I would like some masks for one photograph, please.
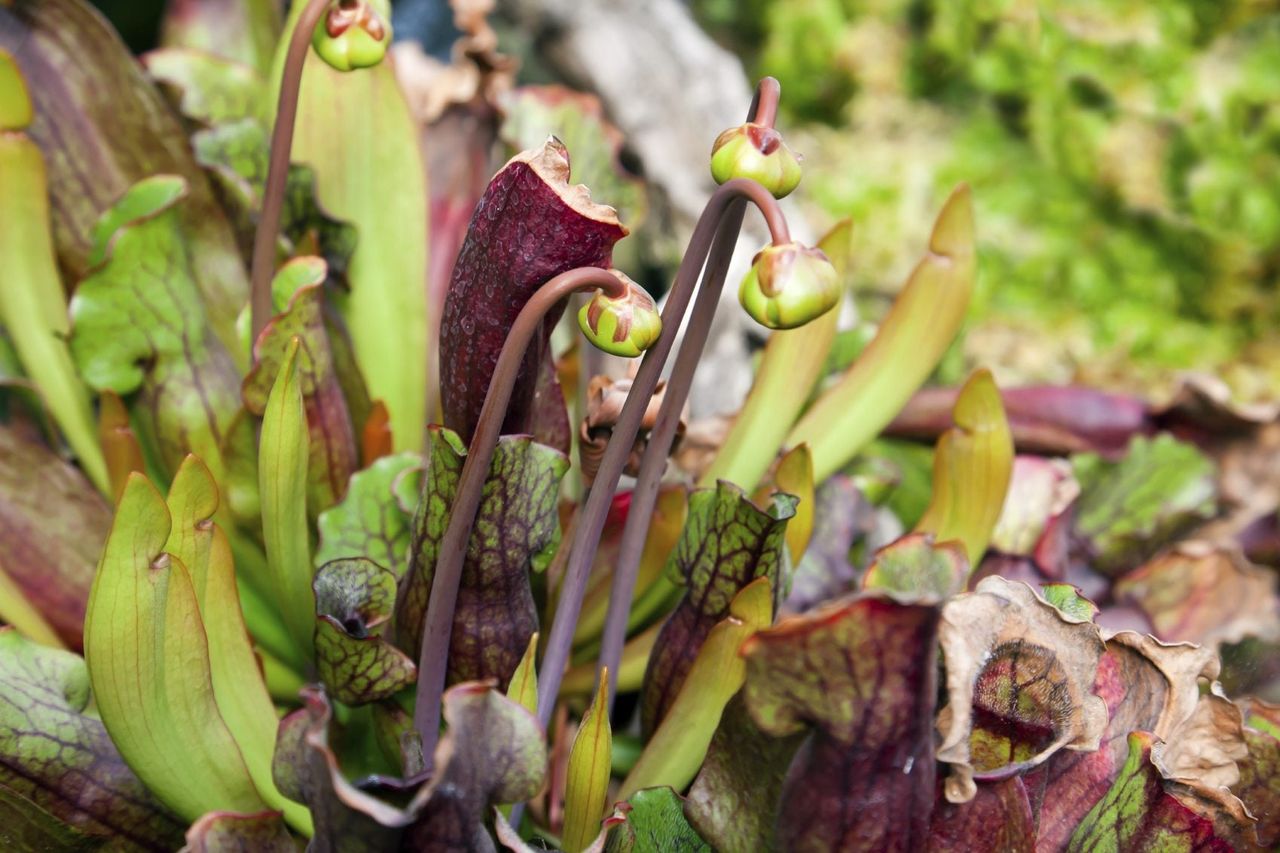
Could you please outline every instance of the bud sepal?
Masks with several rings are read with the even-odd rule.
[[[759,323],[771,329],[790,329],[804,325],[835,307],[841,296],[840,280],[832,263],[820,249],[807,247],[795,242],[769,245],[755,256],[752,267],[739,286],[739,301],[746,312]]]
[[[610,270],[627,288],[626,296],[617,299],[611,298],[602,290],[598,290],[589,302],[580,309],[578,318],[580,330],[594,346],[609,354],[631,358],[637,357],[657,341],[662,331],[662,322],[654,300],[645,290],[620,271]]]
[[[390,6],[388,0],[339,0],[331,4],[317,25],[312,37],[312,45],[317,55],[333,68],[343,72],[375,66],[382,61],[391,43]]]

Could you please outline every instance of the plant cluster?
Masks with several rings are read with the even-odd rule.
[[[307,0],[279,21],[268,3],[173,4],[167,45],[136,62],[84,0],[17,0],[0,5],[0,240],[9,280],[0,291],[0,451],[0,842],[24,850],[405,850],[1263,850],[1280,841],[1280,709],[1223,692],[1220,647],[1248,658],[1280,640],[1275,577],[1235,545],[1199,536],[1227,501],[1208,455],[1169,433],[1259,426],[1206,394],[1167,411],[1077,388],[1000,390],[985,369],[953,388],[918,393],[953,342],[973,294],[976,266],[971,193],[960,184],[940,208],[924,251],[874,335],[850,364],[831,369],[850,272],[851,223],[838,224],[813,248],[793,240],[778,201],[800,184],[800,165],[777,129],[780,86],[764,78],[742,124],[715,139],[708,166],[716,181],[662,307],[612,262],[627,229],[616,211],[570,181],[571,145],[551,136],[476,178],[465,145],[426,179],[423,145],[469,125],[447,110],[421,129],[385,56],[392,34],[383,0]],[[741,308],[771,332],[743,410],[701,455],[684,456],[682,414],[745,217],[755,209],[771,234],[739,288]],[[557,362],[552,336],[563,315],[594,348],[640,361],[629,381],[593,376],[573,427],[561,381],[590,360],[582,343]],[[893,470],[867,448],[884,432],[933,442],[924,498],[908,508],[907,463]],[[580,132],[587,150],[609,152],[607,127],[582,102],[537,91],[523,97]],[[484,21],[468,20],[468,50],[486,57]]]

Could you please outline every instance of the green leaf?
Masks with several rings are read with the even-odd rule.
[[[173,850],[180,842],[184,823],[166,809],[144,786],[124,762],[99,718],[87,713],[90,703],[89,679],[83,660],[71,653],[38,646],[9,629],[0,629],[0,817],[0,842],[11,832],[30,839],[61,832],[59,823],[100,842],[114,840],[120,849]]]
[[[836,309],[825,313],[801,328],[772,332],[766,344],[749,394],[711,465],[701,477],[701,485],[711,485],[720,479],[730,480],[747,490],[753,490],[786,439],[818,381],[824,375],[825,359],[835,340],[841,310]],[[832,261],[844,287],[850,272],[852,220],[847,219],[835,225],[817,245]]]
[[[756,578],[769,578],[774,613],[790,580],[785,575],[785,533],[788,521],[795,513],[796,499],[791,495],[775,494],[767,510],[758,509],[737,487],[723,481],[713,490],[698,490],[690,496],[687,522],[680,540],[667,565],[667,575],[687,585],[685,596],[662,628],[646,671],[642,707],[642,719],[645,735],[652,734],[675,700],[703,642],[720,621],[730,614],[730,605],[736,595]]]
[[[932,533],[940,543],[956,538],[963,544],[970,567],[976,567],[981,561],[1004,506],[1012,471],[1014,451],[1012,437],[998,390],[990,373],[984,369],[974,373],[961,390],[953,410],[954,425],[938,441],[934,459],[932,499],[927,510],[916,526],[917,531]]]
[[[352,475],[344,500],[319,515],[318,523],[320,542],[314,557],[318,565],[346,557],[364,557],[391,571],[398,580],[407,570],[413,512],[418,498],[418,474],[424,461],[417,453],[403,453],[380,458],[367,468]]]
[[[359,451],[356,439],[356,431],[338,375],[334,356],[325,322],[326,300],[323,284],[327,267],[320,258],[294,258],[275,277],[289,283],[306,282],[293,292],[286,311],[272,318],[257,340],[254,349],[254,366],[244,381],[243,396],[246,407],[252,413],[261,415],[266,409],[272,386],[293,340],[299,343],[295,380],[302,395],[308,430],[307,509],[312,518],[344,497],[350,476],[359,468]]]
[[[320,567],[313,582],[317,610],[315,634],[316,659],[321,679],[338,700],[351,705],[361,705],[390,697],[416,680],[416,669],[413,661],[381,636],[383,627],[392,614],[396,593],[396,578],[391,572],[364,558],[349,558],[328,562]]]
[[[1228,850],[1233,847],[1215,833],[1213,821],[1194,812],[1167,791],[1161,774],[1152,761],[1152,748],[1155,738],[1148,732],[1134,732],[1128,735],[1128,758],[1107,795],[1084,817],[1066,847],[1066,851],[1107,850],[1157,851],[1161,853]]]
[[[343,308],[359,365],[373,397],[384,401],[389,411],[396,450],[417,450],[423,446],[428,375],[427,241],[426,179],[417,129],[389,62],[348,75],[319,62],[307,62],[304,69],[291,158],[315,168],[317,195],[322,208],[359,229],[360,241],[348,270],[352,293]],[[287,37],[278,48],[273,78],[278,86]],[[284,32],[290,33],[302,6],[293,8]]]
[[[141,58],[148,74],[156,83],[172,88],[177,94],[175,106],[183,116],[206,127],[248,118],[261,119],[265,89],[265,79],[251,68],[212,53],[182,48],[163,48],[148,52]]]
[[[762,732],[750,718],[740,692],[727,706],[685,804],[685,813],[693,827],[718,850],[776,850],[775,823],[783,782],[794,755],[807,733],[802,732],[776,738]]]
[[[935,795],[933,713],[936,695],[938,607],[864,594],[780,623],[751,637],[743,651],[748,672],[743,696],[754,723],[770,736],[783,737],[812,728],[812,733],[792,764],[782,789],[776,825],[778,849],[921,849],[928,829],[929,810]]]
[[[735,596],[729,607],[729,615],[715,626],[707,636],[686,675],[681,689],[635,765],[622,784],[618,796],[624,798],[641,789],[664,785],[681,791],[693,780],[703,762],[725,707],[742,686],[745,676],[745,665],[738,653],[747,639],[773,622],[772,596],[769,579],[761,577],[751,582]]]
[[[967,584],[969,565],[962,546],[956,541],[935,544],[929,534],[909,534],[877,552],[863,579],[864,589],[878,589],[904,596],[918,595],[942,600],[962,591]]]
[[[1091,601],[1083,596],[1078,588],[1066,583],[1053,583],[1043,585],[1041,592],[1044,599],[1055,607],[1066,616],[1077,621],[1093,621],[1098,611],[1097,606]]]
[[[109,486],[104,456],[99,446],[89,396],[77,373],[66,342],[69,331],[66,301],[56,263],[49,227],[50,213],[44,160],[39,149],[22,131],[26,121],[7,121],[0,115],[0,170],[6,177],[0,188],[0,248],[10,285],[0,288],[0,324],[7,329],[27,375],[31,378],[85,470],[100,490],[106,492]],[[30,104],[21,74],[7,52],[0,48],[0,104],[19,99],[26,108],[12,107],[15,119],[30,119]]]
[[[296,647],[309,661],[313,656],[315,603],[307,510],[308,436],[303,396],[297,373],[299,341],[295,338],[288,346],[265,407],[259,447],[259,491],[261,496],[263,533],[267,557],[267,573],[262,586],[286,624]]]
[[[566,853],[580,853],[588,848],[600,833],[606,805],[611,771],[612,732],[608,716],[608,699],[609,681],[607,667],[600,672],[596,694],[580,723],[569,754],[565,787],[564,826],[562,833],[562,846]]]
[[[167,47],[178,47],[225,58],[251,67],[265,75],[269,70],[282,24],[280,6],[268,0],[174,0],[166,5],[160,31],[161,43]]]
[[[1251,813],[1259,819],[1255,829],[1257,842],[1260,846],[1273,848],[1280,839],[1280,707],[1252,699],[1246,707],[1244,738],[1248,748],[1248,759],[1239,762],[1240,781],[1233,789]]]
[[[201,457],[218,476],[222,469],[221,443],[239,406],[238,375],[230,353],[214,334],[195,279],[194,259],[181,231],[178,210],[188,191],[183,178],[159,175],[139,182],[101,219],[98,236],[104,261],[79,284],[70,307],[72,323],[71,350],[82,375],[92,388],[124,396],[138,392],[134,405],[147,442],[157,448],[166,471],[174,471],[189,451]]]
[[[166,501],[173,526],[164,548],[188,569],[208,642],[210,671],[215,699],[221,716],[239,746],[256,789],[271,808],[281,810],[291,825],[309,835],[312,821],[304,808],[282,797],[271,779],[271,756],[274,749],[277,725],[276,715],[246,629],[237,588],[231,546],[223,530],[212,520],[218,508],[218,490],[211,473],[195,456],[187,456],[174,478]]]
[[[816,401],[787,437],[786,445],[808,444],[813,455],[815,482],[821,482],[845,464],[889,423],[932,372],[960,328],[973,290],[976,264],[974,247],[972,206],[967,185],[955,189],[937,218],[926,254],[912,272],[875,337],[843,377]]]
[[[537,699],[537,682],[536,659],[539,634],[535,632],[530,638],[526,651],[510,680],[506,693],[507,697],[524,707],[532,713],[536,713]]]
[[[238,746],[222,717],[215,698],[207,640],[191,575],[180,559],[163,550],[171,531],[170,515],[159,492],[141,474],[133,474],[122,495],[93,586],[85,624],[86,659],[98,710],[108,731],[127,762],[152,791],[186,819],[193,820],[210,810],[254,812],[266,807],[254,784]]]
[[[1113,577],[1135,567],[1166,544],[1213,515],[1216,509],[1215,466],[1192,446],[1163,433],[1152,439],[1134,438],[1124,459],[1112,463],[1095,454],[1076,455],[1071,461],[1082,491],[1076,505],[1075,530],[1086,542],[1086,551],[1092,567]]]
[[[80,472],[43,444],[23,437],[16,431],[0,424],[0,520],[0,572],[6,576],[70,649],[81,648],[84,615],[97,561],[111,522],[111,508]],[[5,612],[5,620],[17,624],[14,614]]]
[[[565,456],[524,436],[501,437],[491,463],[463,565],[450,645],[448,675],[450,682],[492,677],[505,686],[525,653],[529,638],[538,628],[538,616],[530,585],[529,572],[544,569],[560,539],[557,507],[560,482],[569,466]],[[441,427],[432,427],[422,497],[415,518],[409,570],[402,581],[395,618],[397,645],[417,659],[439,545],[445,530],[465,456],[457,435]],[[503,613],[503,619],[493,619],[493,613]]]
[[[92,272],[93,230],[101,214],[115,204],[137,182],[156,175],[176,175],[186,182],[189,197],[175,212],[172,225],[187,254],[188,273],[205,313],[195,328],[232,348],[235,344],[234,320],[249,296],[247,274],[234,235],[206,178],[193,158],[180,121],[147,79],[143,69],[104,18],[83,0],[50,0],[38,3],[6,4],[0,11],[0,48],[12,52],[36,97],[31,137],[48,156],[50,196],[58,201],[51,211],[58,265],[72,283]],[[210,465],[213,457],[201,454]]]
[[[699,853],[712,850],[685,819],[681,798],[669,787],[647,789],[637,792],[625,803],[617,808],[624,818],[611,832],[605,849],[611,853],[645,853],[649,851],[680,851],[684,853]]]

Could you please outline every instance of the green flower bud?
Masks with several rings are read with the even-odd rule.
[[[739,291],[739,302],[753,319],[770,329],[791,329],[805,324],[832,309],[839,301],[841,293],[839,278],[833,265],[823,251],[793,243],[770,245],[756,255],[751,269],[742,281]]]
[[[328,65],[340,71],[347,71],[374,66],[381,62],[391,42],[390,9],[388,0],[336,0],[330,7],[317,25],[312,40],[313,49]]]
[[[607,353],[624,357],[637,357],[657,341],[662,331],[661,319],[653,298],[641,287],[617,270],[609,271],[627,285],[627,296],[613,300],[600,289],[580,311],[577,319],[582,332],[593,345]]]
[[[722,132],[714,143],[711,160],[712,175],[719,185],[733,178],[749,178],[761,184],[780,200],[793,191],[799,183],[802,175],[799,157],[786,146],[780,133],[771,127],[752,123],[748,123]]]

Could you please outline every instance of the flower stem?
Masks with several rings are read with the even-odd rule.
[[[260,215],[255,234],[251,267],[251,340],[256,340],[273,314],[270,284],[275,265],[276,246],[281,220],[303,69],[309,51],[313,32],[329,4],[329,0],[308,0],[291,35],[284,64],[275,119],[270,144],[270,156]]]
[[[448,524],[439,546],[421,644],[414,723],[421,738],[426,769],[430,771],[438,735],[441,706],[453,620],[466,549],[507,408],[528,346],[540,329],[543,318],[566,297],[575,292],[600,288],[610,297],[620,299],[627,295],[627,284],[607,270],[596,267],[582,267],[558,275],[540,287],[521,310],[504,343],[461,472]]]
[[[615,565],[597,670],[607,665],[611,681],[607,699],[611,710],[615,697],[616,679],[626,638],[626,629],[640,562],[661,483],[680,418],[680,414],[691,388],[693,376],[705,346],[743,220],[744,202],[737,202],[731,206],[721,223],[707,262],[702,284],[657,419],[651,431],[636,482]],[[769,77],[760,82],[750,112],[750,121],[773,127],[780,90],[776,79]],[[757,203],[765,217],[775,244],[788,242],[790,238],[785,220],[777,203],[761,205]]]
[[[634,444],[640,425],[680,326],[720,223],[742,198],[752,203],[764,213],[775,242],[788,242],[787,226],[775,199],[763,186],[751,180],[735,179],[725,183],[713,194],[696,226],[663,313],[663,329],[660,338],[644,356],[576,526],[561,591],[540,672],[538,716],[544,727],[549,720],[558,694],[583,599],[587,576],[602,533],[612,496]],[[708,313],[714,312],[714,296]]]

